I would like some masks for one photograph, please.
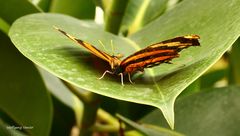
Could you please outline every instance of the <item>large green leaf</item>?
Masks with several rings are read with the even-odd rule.
[[[37,14],[26,16],[17,20],[11,28],[9,34],[16,47],[27,57],[40,66],[57,76],[81,88],[103,95],[123,100],[151,105],[160,108],[171,127],[173,127],[174,119],[173,105],[176,98],[183,90],[219,59],[222,54],[229,48],[239,35],[240,24],[238,23],[240,19],[240,12],[238,12],[240,5],[240,1],[236,0],[223,0],[215,1],[203,0],[197,1],[185,0],[176,7],[145,27],[140,31],[129,38],[131,39],[126,39],[112,35],[103,31],[91,23],[84,22],[67,16],[50,14]],[[164,64],[159,67],[155,67],[146,71],[141,81],[136,81],[136,84],[132,85],[127,82],[125,86],[121,86],[119,80],[115,81],[120,77],[114,78],[108,75],[102,80],[97,80],[105,69],[103,65],[108,65],[91,56],[81,47],[77,46],[71,41],[52,28],[53,25],[57,26],[71,34],[93,44],[99,49],[104,50],[97,41],[99,38],[107,47],[113,39],[116,51],[126,56],[131,54],[137,49],[142,48],[149,44],[180,35],[193,33],[201,35],[201,47],[196,48],[192,48],[182,51],[180,58],[174,60],[172,65]],[[107,48],[107,52],[111,55],[111,48]]]
[[[50,132],[52,117],[52,105],[49,93],[47,91],[38,72],[32,63],[21,55],[16,49],[7,36],[0,32],[1,41],[0,50],[0,73],[1,77],[0,82],[0,109],[3,111],[13,120],[20,126],[24,126],[33,127],[32,129],[23,129],[27,132],[32,135],[39,136],[47,136]],[[13,123],[9,125],[14,125]]]
[[[184,134],[191,136],[231,136],[235,136],[240,135],[239,127],[240,123],[239,115],[240,109],[240,87],[233,86],[229,87],[211,89],[213,88],[200,92],[202,93],[195,94],[176,101],[175,112],[176,110],[176,117],[175,130]],[[142,122],[146,123],[150,123],[155,125],[167,127],[167,125],[162,115],[159,111],[154,111],[143,119],[142,118]]]

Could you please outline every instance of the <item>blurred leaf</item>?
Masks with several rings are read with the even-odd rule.
[[[105,13],[104,17],[105,15],[105,30],[114,34],[118,34],[119,32],[120,27],[125,10],[127,6],[129,0],[111,0],[111,4],[110,2],[109,4],[106,8],[104,12]]]
[[[106,97],[102,96],[101,100],[100,107],[106,111],[107,112],[113,115],[116,113],[117,109],[121,109],[118,105],[118,100],[108,97]]]
[[[73,126],[78,125],[80,125],[76,123],[78,122],[76,121],[80,121],[81,120],[77,120],[76,115],[77,117],[76,112],[74,114],[74,109],[71,109],[71,107],[66,106],[60,99],[55,96],[52,97],[52,98],[54,110],[53,110],[54,112],[52,124],[51,133],[48,135],[53,136],[70,136]],[[83,114],[81,114],[77,116],[81,116]],[[82,123],[81,121],[80,123]]]
[[[50,12],[59,13],[65,14],[68,15],[81,19],[93,19],[95,15],[95,6],[92,0],[52,0],[52,3],[50,8]]]
[[[11,24],[18,18],[25,15],[33,13],[41,12],[41,10],[32,4],[30,1],[26,0],[0,0],[0,17],[4,20],[9,24]]]
[[[1,17],[0,19],[0,31],[5,32],[3,33],[8,34],[8,31],[10,27],[9,24],[7,24]]]
[[[140,124],[142,125],[135,123],[137,122],[134,122],[120,115],[117,115],[121,120],[129,125],[134,128],[138,130],[147,136],[183,136],[183,135],[174,131],[164,128],[163,128],[156,126],[149,125],[145,124]]]
[[[116,114],[117,113],[123,115],[126,117],[131,119],[132,120],[137,120],[141,118],[152,111],[154,108],[147,105],[145,105],[127,102],[125,101],[118,101],[118,106]]]
[[[158,0],[160,1],[152,0],[130,0],[125,11],[125,12],[121,25],[121,31],[124,33],[131,34],[137,31],[142,28],[142,27],[158,17],[163,13],[166,8],[168,0]]]
[[[232,86],[233,87],[226,87],[222,88],[210,89],[203,91],[197,94],[192,95],[176,101],[175,112],[176,113],[175,130],[182,133],[187,135],[202,136],[210,136],[214,135],[221,136],[240,135],[239,127],[240,123],[239,113],[240,111],[240,87],[236,87]],[[167,127],[167,125],[163,118],[162,113],[156,110],[141,120],[141,122],[155,124],[155,125]]]
[[[131,130],[132,131],[128,131],[123,134],[126,136],[145,136],[145,135],[137,131]]]
[[[240,58],[240,39],[238,39],[234,44],[232,49],[230,53],[230,71],[231,73],[230,80],[232,84],[236,84],[240,85],[240,64],[238,59]]]
[[[181,96],[186,96],[191,95],[200,91],[200,79],[195,80],[193,83],[192,83],[185,89],[184,90],[180,95]]]
[[[33,4],[39,7],[45,12],[47,12],[48,11],[52,0],[30,0]]]
[[[145,10],[144,19],[142,21],[143,25],[145,25],[159,17],[162,13],[163,14],[166,9],[167,3],[168,0],[162,0],[160,1],[150,1],[148,5],[146,12]]]
[[[112,114],[113,115],[117,113],[123,115],[123,116],[131,119],[132,120],[137,120],[141,118],[152,111],[154,108],[154,107],[146,105],[139,104],[125,101],[113,99],[113,98],[106,97],[102,97],[101,100],[101,108],[102,108],[106,111]],[[143,109],[145,110],[142,110]]]
[[[12,118],[15,122],[19,124],[19,126],[24,126],[33,127],[33,129],[25,129],[29,134],[37,136],[47,136],[50,131],[52,116],[52,104],[48,93],[41,79],[39,74],[33,64],[28,60],[21,55],[12,44],[8,37],[2,33],[0,33],[1,40],[0,51],[0,71],[1,75],[0,90],[1,90],[0,95],[0,108]]]
[[[73,110],[75,114],[77,125],[80,126],[82,116],[83,112],[83,103],[61,82],[60,79],[59,79],[50,73],[44,70],[45,69],[38,68],[39,71],[42,76],[47,88],[56,98],[57,99],[62,102],[65,106],[67,106]],[[60,103],[59,101],[58,103]],[[62,107],[64,107],[63,105]]]
[[[8,125],[0,119],[0,135],[3,136],[28,136],[14,129],[13,126]]]
[[[175,99],[182,91],[202,74],[222,56],[222,55],[234,42],[238,38],[240,30],[240,12],[238,12],[240,5],[240,0],[223,0],[217,1],[201,0],[197,1],[185,0],[172,10],[168,12],[133,35],[128,39],[115,36],[109,33],[104,32],[95,25],[69,17],[61,15],[47,14],[37,14],[26,16],[16,21],[10,29],[10,36],[15,45],[24,55],[37,64],[53,74],[81,88],[103,95],[123,100],[150,105],[160,108],[171,127],[173,128],[174,122],[174,116],[173,107]],[[92,44],[101,50],[105,49],[96,41],[100,39],[106,46],[106,52],[111,54],[110,40],[113,40],[117,52],[127,56],[133,53],[137,49],[143,48],[147,45],[180,35],[193,33],[201,35],[201,47],[192,48],[182,51],[180,58],[174,60],[172,65],[166,64],[146,70],[145,75],[133,85],[126,83],[123,87],[119,82],[119,77],[115,78],[107,76],[102,80],[97,80],[106,69],[107,64],[87,53],[85,49],[78,46],[61,34],[52,28],[53,25],[57,26],[69,33],[83,40]],[[223,20],[223,14],[225,19]]]
[[[104,12],[109,6],[110,4],[111,6],[112,0],[93,0],[96,6],[99,6]]]
[[[213,85],[218,81],[224,78],[225,76],[226,78],[227,73],[227,69],[218,69],[220,70],[215,70],[207,73],[200,77],[200,85],[202,89],[206,88],[210,88],[215,86]]]

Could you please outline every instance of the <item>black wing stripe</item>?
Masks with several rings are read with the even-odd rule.
[[[128,65],[124,67],[123,67],[126,73],[130,73],[138,70],[142,71],[143,69],[147,67],[148,68],[158,65],[165,62],[168,62],[174,58],[175,58],[179,56],[178,54],[174,55],[164,56],[158,57],[147,59],[144,61],[136,62]]]
[[[90,50],[92,50],[90,48],[85,45],[89,43],[87,43],[79,39],[76,39],[75,37],[75,39],[78,43],[82,45],[86,48]],[[104,53],[96,48],[97,47],[91,46],[91,48],[95,49],[95,50],[99,52],[97,53],[99,53],[103,56],[107,58],[109,58],[109,56]]]
[[[178,52],[176,51],[172,51],[174,52],[165,52],[149,56],[143,56],[145,57],[138,58],[135,60],[130,61],[126,63],[122,63],[121,66],[125,67],[132,64],[146,61],[147,60],[161,57],[170,56],[178,56]]]

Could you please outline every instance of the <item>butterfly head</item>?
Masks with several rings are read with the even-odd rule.
[[[121,63],[121,60],[116,56],[112,56],[112,58],[110,62],[111,70],[114,71],[115,71],[115,69],[119,67]]]

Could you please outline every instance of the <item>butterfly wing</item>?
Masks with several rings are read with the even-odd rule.
[[[77,43],[78,44],[82,45],[84,47],[93,54],[98,57],[110,63],[111,65],[113,57],[106,53],[97,49],[97,48],[90,44],[74,37],[62,30],[56,27],[54,27],[54,28],[66,36],[70,39]]]
[[[178,51],[179,53],[182,49],[187,48],[191,46],[199,46],[200,44],[198,40],[201,38],[197,35],[188,35],[186,36],[178,37],[164,41],[157,43],[151,45],[131,55],[123,60],[120,65],[125,73],[131,73],[137,71],[143,71],[144,68],[152,67],[158,65],[162,63],[169,63],[172,59],[177,57],[179,56]]]

